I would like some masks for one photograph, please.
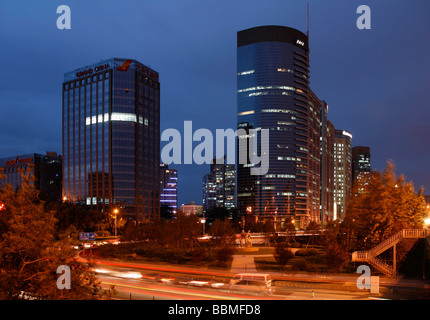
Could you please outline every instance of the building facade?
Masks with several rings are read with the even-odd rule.
[[[191,215],[203,216],[203,206],[195,203],[196,202],[192,201],[190,203],[181,205],[181,209],[182,213],[186,215],[186,216]]]
[[[352,176],[352,137],[351,133],[345,130],[335,130],[334,145],[334,193],[335,205],[333,219],[343,219],[345,215],[345,211],[351,194]]]
[[[366,146],[357,146],[352,148],[352,180],[353,182],[358,179],[370,175],[371,171],[371,162],[370,147]]]
[[[161,163],[160,166],[160,200],[161,210],[167,210],[169,214],[174,215],[177,213],[178,201],[178,188],[177,181],[178,183],[177,169],[169,168],[167,164]]]
[[[276,225],[281,226],[287,218],[294,220],[300,229],[310,222],[320,220],[320,177],[321,171],[320,158],[321,110],[322,102],[309,89],[309,59],[308,36],[297,30],[281,26],[263,26],[240,31],[237,35],[237,119],[238,129],[243,129],[248,133],[238,137],[238,144],[250,138],[251,128],[256,132],[262,129],[269,129],[269,169],[266,174],[250,176],[251,163],[241,164],[237,160],[237,206],[240,214],[254,217],[258,220],[270,219],[276,221]],[[239,157],[242,149],[238,148]]]
[[[159,172],[160,156],[160,92],[159,73],[133,59],[112,58],[65,73],[63,85],[63,196],[72,202],[85,204],[103,210],[109,210],[111,206],[120,207],[123,216],[140,221],[149,221],[159,216],[160,204],[159,188],[160,180]]]
[[[327,119],[328,107],[325,103],[321,111],[321,187],[321,211],[320,218],[322,227],[333,220],[334,208],[334,140],[335,130],[334,125]]]
[[[16,156],[0,159],[0,171],[4,174],[4,178],[0,182],[1,185],[10,184],[16,192],[23,182],[21,174],[27,172],[34,177],[34,182],[35,189],[39,191],[39,198],[44,201],[51,202],[60,202],[62,199],[62,157],[55,152],[47,152],[46,155],[38,154],[36,153]]]
[[[203,177],[203,210],[206,212],[214,207],[224,207],[227,209],[232,209],[236,207],[235,199],[236,187],[236,166],[233,164],[225,164],[225,157],[222,159],[213,159],[213,160],[210,166],[210,172]]]

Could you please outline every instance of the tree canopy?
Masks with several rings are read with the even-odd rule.
[[[45,211],[43,202],[39,201],[37,191],[34,187],[32,175],[28,172],[22,172],[22,184],[17,192],[9,185],[4,185],[0,192],[0,203],[5,204],[1,216],[0,253],[0,299],[19,299],[25,296],[37,299],[90,299],[95,298],[99,288],[93,273],[89,271],[89,266],[78,263],[74,258],[76,253],[72,249],[68,233],[64,232],[59,240],[55,238],[55,231],[56,221],[54,211]],[[57,280],[60,275],[57,272],[57,267],[67,265],[71,271],[71,289],[61,289],[57,288]]]
[[[359,180],[353,185],[352,196],[347,209],[344,222],[347,229],[351,232],[353,240],[353,246],[358,250],[367,250],[378,244],[399,231],[403,229],[412,228],[422,228],[426,212],[426,206],[422,188],[418,193],[416,193],[412,181],[407,181],[403,175],[397,176],[395,172],[395,166],[392,162],[388,162],[384,172],[372,171],[368,177]]]

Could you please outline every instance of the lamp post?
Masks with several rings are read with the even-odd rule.
[[[116,208],[112,211],[114,212],[115,220],[115,238],[117,238],[117,219],[118,209]]]
[[[203,237],[205,234],[205,225],[206,219],[203,217],[200,221],[202,225],[203,231]]]

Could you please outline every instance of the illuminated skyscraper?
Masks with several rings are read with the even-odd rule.
[[[365,177],[365,176],[370,174],[371,170],[371,162],[370,147],[364,146],[357,146],[352,148],[352,179],[353,181],[361,177]]]
[[[250,164],[240,164],[237,160],[237,201],[239,213],[247,217],[251,216],[260,221],[270,219],[280,226],[289,218],[294,219],[299,227],[304,227],[311,221],[320,222],[320,176],[321,172],[320,161],[321,109],[323,104],[309,88],[309,58],[308,37],[300,31],[288,27],[278,26],[261,26],[237,32],[237,119],[238,127],[247,130],[252,128],[257,132],[262,129],[268,129],[270,137],[269,150],[269,171],[263,175],[249,176]],[[250,135],[244,135],[238,139],[248,139]]]
[[[159,190],[160,178],[159,174],[160,154],[160,91],[159,74],[155,71],[135,60],[129,59],[112,58],[65,73],[63,87],[63,194],[69,201],[83,203],[104,210],[112,206],[120,207],[124,216],[141,221],[149,221],[159,216],[160,202]]]
[[[161,163],[160,166],[160,204],[163,210],[167,209],[169,213],[173,215],[177,213],[178,201],[178,184],[177,186],[178,181],[177,170],[172,168],[169,168],[167,164]]]
[[[334,147],[334,196],[335,200],[334,219],[343,219],[345,214],[346,207],[350,198],[351,192],[352,152],[352,136],[350,132],[343,130],[335,130]]]
[[[234,164],[218,163],[214,158],[210,166],[210,172],[203,177],[203,209],[206,211],[214,207],[224,207],[228,209],[236,208],[235,198],[236,170]],[[224,163],[226,159],[224,156]]]

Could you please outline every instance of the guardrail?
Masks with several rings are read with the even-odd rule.
[[[373,248],[367,251],[357,251],[352,253],[352,261],[355,262],[361,261],[364,262],[368,262],[382,272],[386,274],[391,277],[395,277],[398,276],[397,272],[394,268],[377,258],[375,257],[393,246],[398,243],[401,239],[406,238],[427,238],[430,234],[430,229],[403,229],[389,238],[385,240]]]

